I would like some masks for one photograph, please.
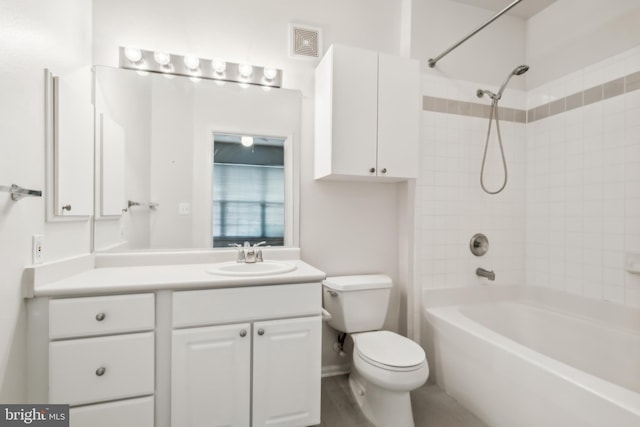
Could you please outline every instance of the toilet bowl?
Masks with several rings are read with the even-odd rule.
[[[424,384],[427,379],[429,371],[424,351],[419,345],[409,339],[389,331],[376,331],[354,334],[352,336],[354,343],[352,371],[349,378],[350,387],[358,403],[368,420],[378,427],[414,427],[410,399],[410,392]]]

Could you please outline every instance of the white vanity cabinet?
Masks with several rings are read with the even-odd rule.
[[[172,427],[192,427],[205,425],[231,425],[235,427],[281,426],[298,427],[318,424],[320,420],[321,332],[321,283],[298,284],[174,292],[173,301],[173,317],[171,395]]]
[[[70,404],[70,426],[75,427],[117,426],[154,427],[154,399],[155,305],[154,293],[141,294],[54,299],[40,298],[30,301],[29,374],[29,400],[35,403]]]
[[[419,64],[416,60],[340,45],[332,45],[316,69],[315,76],[315,179],[375,179],[389,181],[397,181],[417,177],[417,167],[420,107]]]

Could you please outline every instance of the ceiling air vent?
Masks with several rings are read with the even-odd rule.
[[[290,56],[296,58],[319,59],[322,51],[321,29],[298,25],[299,24],[290,24]]]

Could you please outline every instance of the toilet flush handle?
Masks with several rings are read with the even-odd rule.
[[[332,290],[328,290],[328,293],[333,297],[337,297],[338,295],[338,293],[336,291]]]

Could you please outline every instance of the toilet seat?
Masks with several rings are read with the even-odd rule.
[[[354,348],[358,356],[368,363],[383,369],[395,371],[411,371],[421,368],[426,362],[425,352],[418,344],[407,338],[389,331],[375,331],[365,333],[353,334],[354,342]]]

